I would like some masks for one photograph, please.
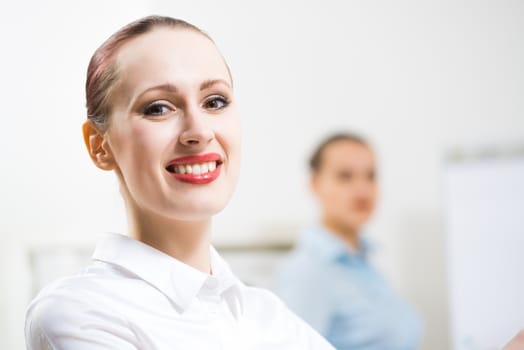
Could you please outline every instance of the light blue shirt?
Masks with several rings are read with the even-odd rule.
[[[353,251],[339,238],[322,227],[313,227],[305,231],[296,247],[283,264],[277,278],[277,292],[290,308],[323,335],[339,350],[412,350],[418,348],[422,332],[422,322],[410,306],[396,295],[381,275],[368,261],[368,245],[363,240],[360,252]]]

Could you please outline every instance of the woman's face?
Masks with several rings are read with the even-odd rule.
[[[194,31],[168,28],[159,28],[133,39],[120,48],[116,58],[119,80],[112,94],[110,124],[105,136],[126,200],[135,209],[178,220],[204,220],[223,209],[231,196],[237,181],[240,155],[240,122],[233,96],[231,77],[222,57],[213,43],[203,35]]]
[[[324,213],[324,219],[337,226],[352,230],[359,230],[364,223],[369,219],[375,206],[377,191],[377,185],[375,179],[376,166],[373,151],[367,146],[350,140],[340,140],[329,144],[323,151],[320,169],[313,175],[312,184],[315,193],[319,199]]]

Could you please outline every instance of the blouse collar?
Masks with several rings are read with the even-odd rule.
[[[321,225],[314,225],[306,230],[302,236],[301,243],[307,249],[314,250],[315,254],[329,261],[344,261],[365,260],[368,258],[371,248],[371,244],[366,240],[362,238],[362,234],[359,234],[359,238],[360,250],[351,247],[339,237]]]
[[[243,300],[241,290],[241,283],[233,273],[228,265],[220,256],[214,247],[210,246],[210,257],[212,274],[207,274],[188,265],[146,244],[125,235],[114,233],[107,233],[98,244],[92,257],[96,261],[102,261],[127,270],[156,288],[172,301],[183,313],[199,294],[215,294],[223,297],[235,317],[239,316],[243,309]]]

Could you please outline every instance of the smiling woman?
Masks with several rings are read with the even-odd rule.
[[[187,22],[167,17],[151,16],[133,22],[110,37],[94,54],[88,68],[86,89],[88,118],[83,127],[84,139],[91,159],[98,168],[116,173],[127,209],[129,225],[128,235],[110,234],[97,245],[92,262],[82,273],[58,281],[43,289],[29,307],[26,319],[26,339],[28,349],[171,349],[333,349],[324,339],[288,310],[278,298],[265,290],[244,286],[210,244],[212,217],[227,205],[237,182],[240,156],[240,121],[233,95],[231,74],[222,56],[209,36]]]

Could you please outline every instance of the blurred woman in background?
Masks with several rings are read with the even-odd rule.
[[[317,226],[307,229],[279,272],[277,290],[288,306],[320,332],[339,350],[410,350],[418,348],[422,331],[421,321],[413,310],[395,294],[379,272],[369,262],[369,245],[363,235],[363,227],[369,220],[374,210],[377,196],[376,167],[375,155],[369,144],[363,138],[350,134],[337,134],[328,138],[317,147],[310,160],[311,187],[321,206],[321,221]]]

